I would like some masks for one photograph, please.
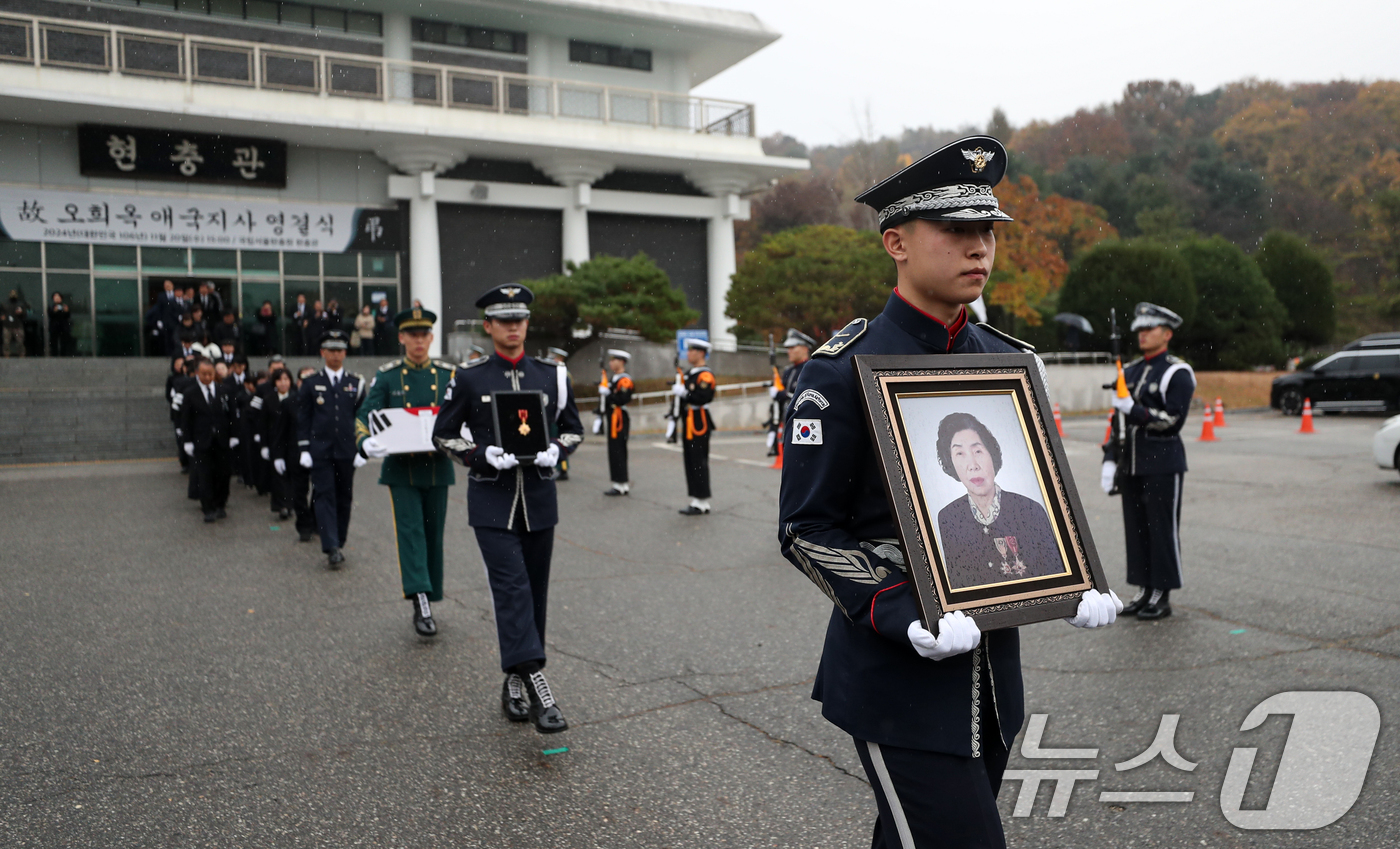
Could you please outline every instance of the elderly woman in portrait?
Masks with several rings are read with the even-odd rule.
[[[1038,502],[1020,494],[1003,490],[995,481],[1002,466],[1002,449],[993,435],[976,417],[967,413],[952,413],[941,420],[936,444],[939,463],[943,471],[966,486],[968,496],[955,499],[938,513],[938,523],[950,587],[957,589],[1056,574],[1065,570],[1046,509]]]

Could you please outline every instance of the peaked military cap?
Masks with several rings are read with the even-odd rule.
[[[1173,311],[1164,307],[1146,302],[1142,302],[1137,304],[1134,310],[1134,317],[1130,327],[1130,331],[1135,331],[1164,325],[1174,330],[1181,326],[1183,319]]]
[[[420,307],[414,307],[400,311],[395,315],[393,322],[399,331],[404,332],[416,330],[431,330],[437,319],[437,315],[431,311]]]
[[[1001,142],[991,136],[970,136],[954,142],[927,155],[877,184],[854,199],[876,210],[881,232],[913,218],[940,221],[1013,221],[1011,217],[1001,210],[992,190],[1003,178],[1007,165],[1007,153]]]
[[[336,329],[332,329],[327,331],[320,337],[319,348],[327,350],[347,350],[349,346],[348,334],[344,330]]]
[[[483,308],[487,319],[517,320],[528,318],[530,314],[528,306],[534,299],[533,293],[525,286],[518,284],[505,284],[489,290],[476,301],[476,307]]]
[[[686,347],[689,349],[701,349],[708,353],[712,350],[712,345],[709,341],[696,337],[688,337],[686,340]]]
[[[566,359],[569,357],[569,353],[565,350],[557,347],[547,347],[547,353],[552,356],[555,356]]]
[[[789,348],[799,346],[806,346],[811,350],[817,347],[816,341],[811,337],[801,332],[794,328],[789,328],[787,332],[787,336],[783,343],[783,348]]]
[[[626,361],[630,361],[631,355],[629,352],[621,349],[607,349],[607,355],[611,358],[617,358]]]

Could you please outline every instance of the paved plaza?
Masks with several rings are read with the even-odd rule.
[[[551,738],[503,720],[491,604],[460,484],[451,491],[447,599],[436,608],[440,637],[420,642],[400,593],[387,489],[376,485],[377,463],[360,471],[345,571],[327,572],[321,552],[241,488],[230,501],[230,519],[206,528],[174,460],[0,469],[0,847],[867,847],[876,809],[850,740],[823,720],[809,694],[831,603],[777,552],[776,507],[779,480],[753,433],[719,433],[713,443],[714,515],[700,519],[676,515],[685,502],[680,454],[649,435],[633,439],[633,495],[605,499],[606,458],[596,437],[580,448],[560,498],[549,621],[550,679],[573,728]],[[1374,467],[1369,446],[1379,418],[1319,417],[1316,436],[1297,435],[1298,419],[1239,412],[1213,445],[1189,441],[1182,534],[1187,588],[1173,596],[1174,617],[1084,633],[1058,621],[1022,629],[1028,714],[1047,714],[1042,749],[1098,749],[1094,758],[1027,759],[1015,751],[1009,768],[1087,771],[1056,817],[1053,782],[1043,782],[1027,816],[1014,816],[1022,781],[1007,780],[999,798],[1011,847],[1380,847],[1400,844],[1395,717],[1400,714],[1400,476]],[[1234,747],[1259,749],[1244,807],[1263,809],[1290,725],[1286,715],[1241,733],[1243,718],[1263,699],[1287,690],[1361,691],[1379,705],[1383,725],[1362,796],[1339,822],[1316,831],[1241,831],[1220,811],[1221,784]],[[1109,578],[1122,592],[1123,550],[1119,503],[1097,490],[1102,418],[1068,420],[1067,449]],[[1132,771],[1115,769],[1151,744],[1164,713],[1180,715],[1175,748],[1198,767],[1188,773],[1157,759]],[[1099,801],[1102,791],[1191,791],[1191,802],[1117,804]]]

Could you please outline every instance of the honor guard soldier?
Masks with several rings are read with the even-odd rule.
[[[1122,497],[1126,548],[1127,582],[1139,588],[1136,595],[1123,611],[1151,621],[1171,615],[1169,592],[1182,586],[1179,527],[1186,458],[1181,433],[1197,383],[1191,366],[1166,350],[1174,332],[1182,323],[1181,317],[1170,309],[1150,303],[1138,303],[1129,329],[1136,332],[1143,357],[1123,367],[1130,397],[1114,399],[1115,414],[1109,442],[1105,445],[1101,484],[1107,493],[1116,485]]]
[[[182,447],[191,460],[191,475],[207,524],[225,518],[232,464],[232,451],[240,445],[236,432],[236,413],[228,390],[215,380],[215,366],[210,360],[199,360],[195,381],[186,385],[179,408],[179,431],[185,441]]]
[[[785,412],[793,396],[798,379],[813,350],[817,348],[816,340],[794,328],[789,328],[783,344],[788,358],[789,364],[781,374],[781,388],[775,385],[769,387],[769,394],[777,406],[776,422],[784,422]],[[770,447],[770,456],[777,454],[777,446]]]
[[[631,401],[635,388],[632,378],[625,371],[631,356],[629,352],[619,349],[607,349],[608,365],[612,373],[606,384],[599,387],[599,391],[604,400],[606,413],[603,426],[605,430],[611,487],[603,493],[608,496],[619,496],[628,495],[630,491],[628,471],[628,441],[630,433],[630,416],[625,406]]]
[[[554,533],[558,518],[555,478],[558,461],[574,451],[583,439],[583,430],[565,368],[524,355],[532,291],[513,283],[491,289],[475,303],[485,311],[483,327],[494,343],[494,354],[456,370],[434,429],[434,443],[468,468],[468,522],[474,528],[487,573],[494,608],[502,670],[506,674],[501,695],[503,712],[512,722],[532,721],[540,733],[561,732],[568,727],[543,674],[548,585]],[[497,393],[541,392],[547,420],[557,421],[559,433],[536,455],[518,457],[502,449],[494,416],[493,396]]]
[[[569,353],[563,349],[551,346],[547,348],[545,361],[565,369],[567,374],[566,365]],[[569,479],[569,461],[567,457],[562,457],[558,466],[556,481],[565,481]],[[555,439],[558,435],[558,422],[550,422],[550,437]],[[570,385],[572,388],[572,381],[570,377]]]
[[[430,604],[443,598],[443,540],[449,489],[456,481],[451,458],[439,452],[393,454],[370,433],[369,416],[377,410],[396,408],[440,408],[457,369],[452,364],[429,358],[436,313],[417,307],[399,312],[394,320],[406,357],[381,365],[357,414],[356,434],[361,452],[370,457],[384,458],[379,483],[389,487],[404,598],[413,602],[413,626],[422,637],[435,637],[437,630]]]
[[[299,388],[298,442],[300,466],[310,470],[313,509],[322,546],[331,569],[339,569],[345,560],[342,550],[347,536],[353,500],[354,470],[368,462],[358,450],[355,430],[357,410],[365,395],[365,383],[362,377],[343,368],[348,346],[348,335],[344,330],[327,330],[320,338],[319,345],[324,367],[305,378]]]
[[[1009,220],[991,191],[1007,167],[1005,149],[993,137],[964,138],[919,160],[855,198],[877,210],[884,248],[896,264],[897,284],[879,317],[855,319],[814,352],[801,374],[787,417],[780,501],[779,539],[782,552],[834,602],[813,694],[827,719],[852,736],[878,804],[872,847],[1005,846],[995,800],[1011,743],[1023,721],[1023,694],[1017,629],[982,632],[961,610],[923,624],[905,566],[851,360],[855,354],[921,355],[934,366],[942,356],[969,353],[1021,353],[1031,347],[986,326],[970,324],[965,306],[980,295],[992,268],[996,242],[992,222]],[[1072,625],[1106,625],[1119,608],[1114,597],[1088,592]]]
[[[716,380],[706,361],[712,346],[707,340],[689,337],[686,341],[688,361],[691,367],[683,378],[678,374],[672,393],[680,400],[678,427],[681,435],[684,466],[690,505],[678,511],[683,515],[705,515],[710,513],[709,441],[714,426],[707,407],[716,394]]]

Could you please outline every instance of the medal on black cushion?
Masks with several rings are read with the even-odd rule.
[[[517,410],[517,412],[521,423],[518,428],[518,431],[521,436],[526,436],[530,433],[531,429],[527,423],[528,411],[523,409]]]

